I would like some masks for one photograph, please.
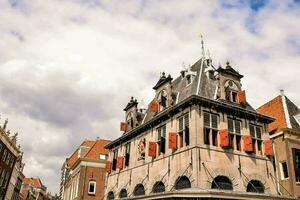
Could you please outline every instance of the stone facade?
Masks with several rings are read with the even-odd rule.
[[[211,64],[211,60],[202,58],[192,66],[181,72],[181,76],[173,81],[171,77],[163,74],[155,87],[155,96],[148,109],[139,113],[143,118],[136,127],[124,129],[125,133],[107,146],[110,151],[106,167],[107,175],[105,190],[105,199],[150,199],[193,198],[262,199],[280,199],[289,197],[278,196],[276,176],[272,162],[272,158],[265,142],[269,141],[269,134],[266,127],[273,119],[258,113],[250,106],[246,100],[245,92],[241,90],[240,80],[243,76],[233,69],[228,63],[226,68],[215,69]],[[163,90],[166,100],[160,95]],[[125,115],[125,122],[129,121]],[[155,103],[159,105],[157,110]]]

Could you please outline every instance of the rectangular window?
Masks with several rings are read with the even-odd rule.
[[[296,182],[298,182],[299,184],[300,180],[300,149],[293,149],[293,157],[295,172],[295,178]]]
[[[99,157],[100,160],[105,160],[106,159],[106,155],[100,154]]]
[[[218,146],[218,115],[216,114],[205,112],[203,113],[204,123],[204,144],[210,145],[210,144],[214,146]]]
[[[286,179],[290,176],[288,174],[288,170],[287,163],[286,162],[282,162],[281,165],[281,169],[282,179]]]
[[[162,126],[157,129],[158,135],[157,141],[158,147],[158,155],[162,154],[160,153],[165,153],[165,148],[166,138],[165,140],[166,136],[166,125],[164,125]]]
[[[116,149],[113,153],[113,159],[112,166],[112,170],[114,170],[115,172],[116,168],[117,162],[118,151]]]
[[[189,124],[189,113],[186,114],[178,118],[178,127],[179,143],[179,147],[183,147],[184,145],[188,146],[190,142],[190,141]]]
[[[229,142],[229,146],[233,149],[240,151],[241,149],[240,143],[241,139],[241,121],[236,119],[229,118],[227,119],[228,123],[228,132]]]
[[[250,135],[252,136],[253,152],[257,154],[262,155],[262,127],[257,125],[251,124],[249,125]]]
[[[90,194],[95,195],[96,191],[96,182],[94,181],[90,181],[89,183],[88,194]]]
[[[129,166],[130,154],[130,143],[127,143],[125,146],[125,166],[129,167],[127,166]]]

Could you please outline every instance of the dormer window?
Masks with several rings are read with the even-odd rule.
[[[134,128],[134,125],[133,114],[131,111],[127,116],[126,123],[127,121],[128,126],[130,129]]]
[[[225,98],[226,100],[231,102],[238,103],[238,93],[239,89],[236,84],[232,80],[228,80],[225,84]]]
[[[191,84],[193,80],[193,76],[191,75],[187,75],[186,78],[186,85],[187,85]]]
[[[158,98],[158,99],[160,110],[161,110],[165,109],[168,105],[167,98],[167,94],[165,90],[163,90],[159,93]]]

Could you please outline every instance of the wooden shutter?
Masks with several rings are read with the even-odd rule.
[[[220,133],[220,147],[228,147],[229,145],[229,140],[228,133],[227,129],[223,129],[225,130],[220,130],[219,135]]]
[[[106,171],[108,174],[111,173],[112,163],[110,161],[106,161]]]
[[[126,131],[127,129],[127,123],[123,122],[121,122],[120,125],[120,131]]]
[[[159,105],[156,101],[152,101],[149,106],[149,110],[152,112],[156,112],[155,113],[159,112]]]
[[[121,170],[122,168],[123,170],[124,157],[118,157],[117,160],[117,168]]]
[[[244,151],[248,153],[252,153],[253,152],[253,148],[252,139],[251,135],[244,135],[243,137],[244,147]]]
[[[245,90],[243,91],[239,91],[238,94],[238,102],[241,104],[245,104],[246,102],[246,95]]]
[[[156,145],[157,147],[156,142],[149,142],[149,147],[148,156],[150,157],[154,157],[152,158],[156,157]]]
[[[172,149],[177,149],[177,133],[174,132],[170,132],[169,135],[169,148]]]
[[[266,156],[273,156],[273,154],[272,141],[270,140],[265,140],[264,143],[264,148],[265,146],[264,151],[266,152],[264,152]]]

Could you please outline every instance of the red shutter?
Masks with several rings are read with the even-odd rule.
[[[124,157],[118,157],[117,160],[117,168],[121,170],[122,168],[123,170]]]
[[[120,125],[120,131],[126,131],[127,129],[127,123],[123,122],[121,122]]]
[[[272,141],[270,140],[265,140],[264,143],[265,150],[264,148],[265,154],[267,156],[273,156],[273,154]]]
[[[177,133],[174,132],[170,132],[169,135],[169,148],[172,149],[177,149]]]
[[[148,156],[150,157],[154,157],[152,158],[156,157],[156,145],[157,147],[156,142],[149,142],[149,147]]]
[[[245,104],[246,102],[246,95],[245,90],[243,91],[239,91],[238,94],[238,100],[240,104]]]
[[[111,173],[112,163],[110,161],[106,161],[106,171],[108,174]]]
[[[220,147],[228,147],[229,145],[229,139],[227,129],[223,129],[225,130],[220,130],[219,135],[220,133]]]
[[[159,112],[159,105],[156,101],[152,101],[149,106],[149,110],[152,112],[156,112],[155,113]]]
[[[252,139],[251,135],[244,135],[243,137],[244,147],[244,151],[249,153],[253,152],[253,148]]]

